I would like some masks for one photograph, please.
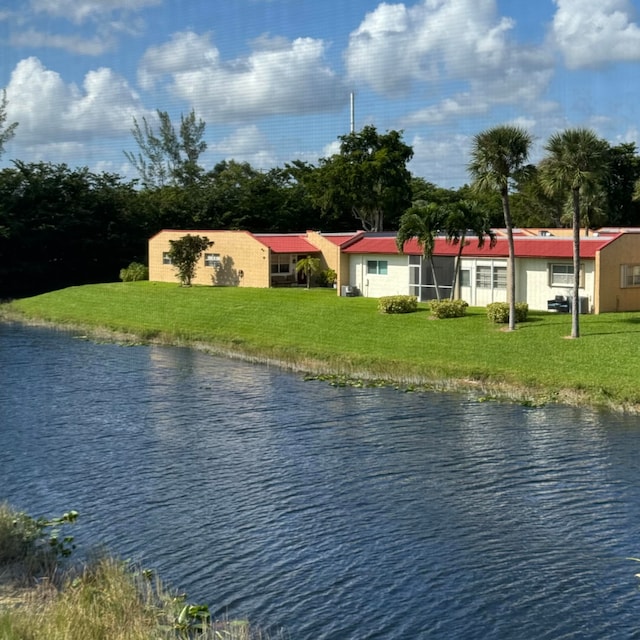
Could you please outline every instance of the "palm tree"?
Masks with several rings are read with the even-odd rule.
[[[515,254],[509,196],[510,183],[523,172],[533,139],[530,134],[520,127],[508,125],[500,125],[477,134],[474,138],[468,170],[472,177],[474,189],[480,191],[487,190],[498,191],[501,197],[506,230],[507,230],[509,254],[507,270],[507,296],[509,304],[509,330],[515,330]]]
[[[320,270],[320,259],[309,256],[301,259],[296,262],[295,269],[296,273],[304,272],[306,279],[306,288],[309,289],[310,285],[311,276]]]
[[[571,338],[579,338],[580,242],[581,200],[596,192],[606,169],[606,161],[608,149],[608,143],[597,136],[591,129],[577,128],[557,133],[550,137],[545,147],[548,154],[540,164],[540,179],[544,189],[551,194],[570,194],[573,212],[573,264],[572,325]]]
[[[430,264],[437,300],[441,299],[433,257],[436,237],[445,219],[444,209],[439,205],[418,200],[400,217],[399,228],[396,239],[398,250],[402,253],[406,242],[415,237],[419,246],[422,248],[423,254]]]
[[[478,241],[477,245],[480,249],[484,245],[486,237],[490,237],[490,247],[494,246],[497,238],[491,227],[489,217],[477,201],[464,199],[450,204],[447,210],[447,214],[444,224],[447,241],[458,246],[458,250],[452,283],[451,296],[453,301],[460,270],[461,257],[466,241],[466,237],[469,231],[475,235]]]

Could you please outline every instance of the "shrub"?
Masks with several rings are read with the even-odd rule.
[[[505,302],[494,302],[486,306],[487,312],[487,317],[493,322],[497,324],[506,324],[509,320],[509,304]],[[515,317],[516,322],[525,322],[528,317],[528,304],[523,302],[515,304],[516,318]]]
[[[388,296],[380,298],[378,304],[378,311],[382,313],[392,314],[411,313],[417,311],[417,296],[401,295],[397,295],[395,296]]]
[[[463,300],[433,300],[429,302],[429,307],[432,317],[440,319],[446,318],[463,317],[466,313],[469,304]]]
[[[147,266],[137,262],[131,262],[129,266],[120,270],[119,276],[121,281],[126,282],[139,281],[148,280],[149,275]]]
[[[335,284],[337,279],[337,275],[335,270],[329,268],[320,272],[317,277],[317,285],[321,287],[331,287]]]

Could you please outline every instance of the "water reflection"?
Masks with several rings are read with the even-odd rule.
[[[80,511],[79,540],[101,539],[120,554],[143,559],[199,601],[207,601],[216,611],[249,616],[261,624],[286,625],[294,638],[577,638],[632,637],[637,625],[636,567],[624,559],[640,553],[639,419],[561,407],[530,408],[476,402],[468,396],[400,393],[390,389],[335,388],[274,369],[220,359],[185,349],[97,345],[50,331],[0,325],[0,496],[33,513],[56,514],[73,507]]]

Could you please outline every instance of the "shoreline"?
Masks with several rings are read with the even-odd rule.
[[[80,323],[61,323],[27,316],[4,309],[0,305],[0,323],[47,328],[74,334],[76,338],[118,344],[125,346],[144,346],[149,345],[188,348],[207,354],[280,369],[303,375],[310,380],[320,380],[336,386],[392,387],[402,392],[415,392],[454,393],[471,396],[477,402],[493,401],[518,404],[529,407],[536,407],[555,404],[628,415],[640,415],[640,404],[618,403],[611,401],[596,401],[589,394],[570,389],[534,389],[492,380],[481,380],[449,378],[432,379],[420,376],[379,376],[369,370],[343,370],[327,361],[310,358],[304,355],[302,359],[274,357],[237,346],[233,348],[224,345],[198,340],[191,340],[163,333],[148,338],[135,332],[113,330],[106,327]]]

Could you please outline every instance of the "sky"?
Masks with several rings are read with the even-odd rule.
[[[640,141],[640,0],[419,0],[397,3],[368,0],[4,0],[0,5],[0,88],[7,90],[7,123],[19,122],[15,137],[5,148],[0,167],[12,166],[12,160],[59,163],[137,177],[123,151],[138,151],[131,132],[135,119],[155,124],[157,110],[168,112],[175,123],[193,110],[206,124],[207,149],[200,162],[207,170],[223,159],[246,162],[263,171],[298,159],[315,164],[339,150],[339,137],[350,132],[353,94],[355,131],[372,124],[381,132],[402,129],[404,141],[413,147],[412,173],[442,187],[455,188],[469,182],[467,166],[474,135],[498,124],[515,124],[531,132],[535,141],[530,160],[539,162],[550,134],[571,127],[589,127],[612,144]]]

